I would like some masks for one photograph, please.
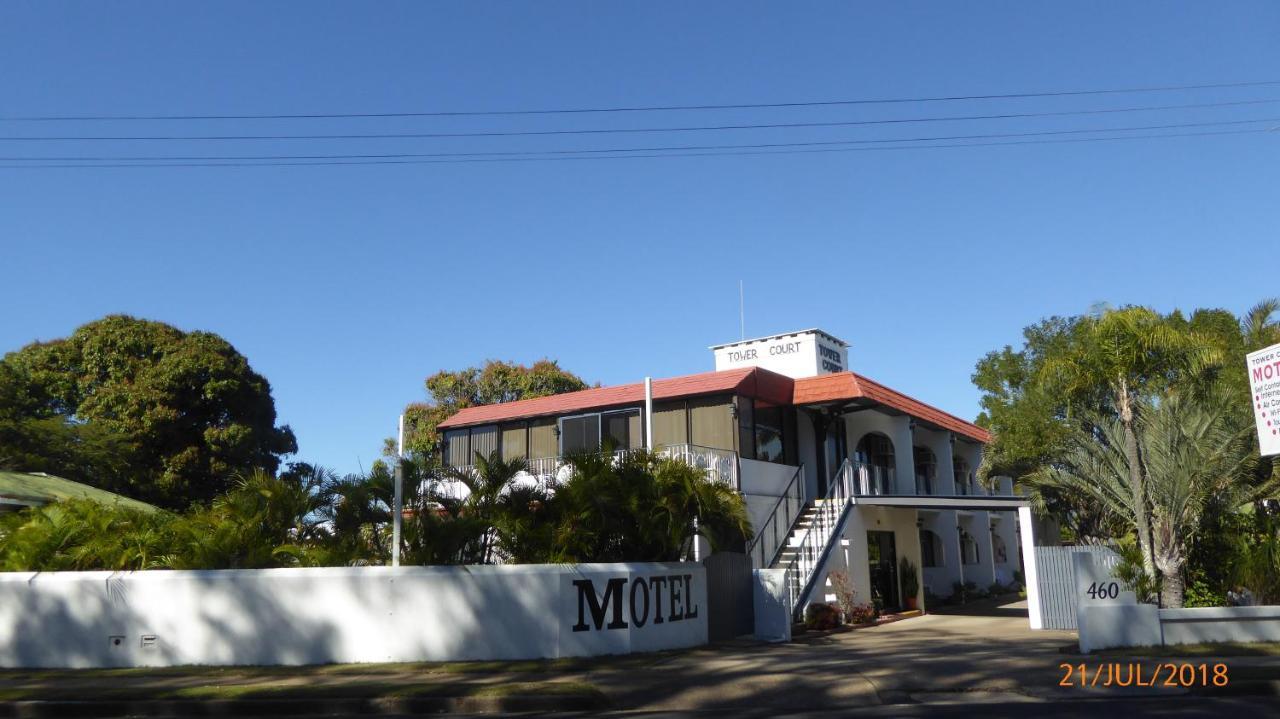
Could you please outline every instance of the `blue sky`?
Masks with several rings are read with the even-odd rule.
[[[611,384],[711,369],[709,345],[738,338],[737,281],[745,282],[748,335],[818,326],[850,342],[853,369],[969,419],[979,406],[968,376],[985,351],[1019,341],[1021,328],[1047,315],[1084,313],[1094,302],[1240,310],[1274,294],[1280,133],[924,150],[567,161],[347,166],[0,170],[0,264],[5,270],[0,352],[62,335],[103,314],[123,312],[223,334],[272,382],[280,418],[298,432],[302,458],[347,471],[370,465],[405,402],[422,398],[426,375],[497,358],[528,362],[548,355],[592,382]],[[1280,5],[1273,3],[646,3],[5,3],[0,9],[1,115],[346,113],[747,103],[985,94],[1280,80]],[[1154,94],[791,109],[552,116],[165,122],[0,122],[0,136],[444,132],[815,122],[1280,99],[1277,86]],[[612,148],[676,144],[806,142],[1280,118],[1277,104],[1170,111],[926,124],[595,136],[178,142],[0,142],[5,157],[409,153]]]

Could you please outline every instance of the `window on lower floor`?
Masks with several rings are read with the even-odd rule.
[[[979,563],[979,552],[977,543],[969,533],[960,529],[960,544],[962,563],[966,565],[973,565]]]
[[[1002,538],[997,534],[992,534],[993,548],[993,554],[996,563],[1007,563],[1008,559],[1006,544]]]
[[[936,567],[941,566],[942,562],[943,552],[940,537],[934,532],[929,530],[920,530],[921,566],[927,568]]]

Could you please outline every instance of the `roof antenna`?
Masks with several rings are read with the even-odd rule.
[[[743,280],[740,279],[739,283],[740,297],[740,340],[745,342],[745,320],[744,297]]]

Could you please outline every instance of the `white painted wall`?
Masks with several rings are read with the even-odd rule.
[[[920,512],[924,523],[922,528],[930,530],[938,535],[942,548],[942,556],[937,567],[927,568],[922,571],[922,583],[928,586],[931,592],[940,597],[946,597],[952,594],[953,583],[965,580],[965,567],[961,566],[959,535],[957,528],[957,513],[953,510]]]
[[[847,346],[820,331],[809,330],[797,333],[789,333],[713,347],[716,371],[753,366],[757,366],[794,378],[800,378],[845,371],[849,367]]]
[[[988,512],[995,526],[994,535],[1002,539],[1005,547],[1005,561],[1001,562],[996,558],[995,568],[996,580],[1006,585],[1014,580],[1014,572],[1020,569],[1019,539],[1015,512]]]
[[[909,418],[905,416],[891,416],[875,410],[868,410],[844,415],[850,457],[853,455],[862,439],[869,433],[876,432],[883,434],[891,440],[894,445],[896,485],[892,490],[895,494],[915,494],[914,485],[914,467],[912,453],[911,431],[909,427]]]
[[[806,469],[806,497],[813,498],[817,496],[818,468],[813,424],[807,413],[803,411],[796,412],[797,420],[797,447],[800,461]],[[835,468],[830,468],[828,472],[834,472]]]
[[[327,663],[515,659],[616,654],[701,645],[707,642],[705,569],[695,562],[614,564],[439,567],[375,567],[202,571],[0,573],[0,667],[99,667],[203,665],[294,665]],[[596,629],[589,601],[575,582],[587,582],[604,608],[603,627]],[[609,580],[624,593],[619,598],[620,619],[615,623]]]
[[[934,452],[936,459],[936,468],[933,484],[933,494],[938,495],[949,495],[954,494],[954,484],[952,474],[952,455],[949,432],[941,431],[934,431],[918,426],[912,431],[912,438],[913,446],[927,447]],[[914,488],[914,470],[911,479]]]
[[[972,582],[980,589],[987,589],[996,579],[993,551],[993,544],[989,518],[986,511],[957,512],[960,524],[974,540],[978,548],[978,564],[963,565],[964,581]]]
[[[859,603],[872,602],[867,544],[867,531],[890,531],[894,533],[895,549],[898,563],[905,555],[919,570],[920,564],[920,553],[915,509],[909,509],[867,506],[855,506],[851,512],[838,545],[833,550],[825,566],[821,568],[815,591],[809,596],[810,601],[836,602],[835,588],[830,579],[830,573],[839,570],[847,571],[855,592],[855,601]],[[917,598],[922,598],[923,580],[921,576],[921,593]]]
[[[798,468],[794,466],[744,459],[740,459],[741,490],[746,503],[754,534],[759,532],[772,512],[779,498],[787,488]],[[799,512],[798,506],[792,511]]]

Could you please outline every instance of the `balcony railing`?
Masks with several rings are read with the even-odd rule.
[[[746,554],[751,557],[754,568],[768,568],[775,565],[795,527],[796,522],[806,506],[804,469],[803,465],[797,468],[787,486],[778,498],[769,514],[746,547]]]
[[[852,473],[852,487],[855,495],[883,495],[895,493],[896,472],[894,468],[858,462],[849,464],[846,470]]]
[[[666,445],[656,450],[656,454],[681,460],[694,467],[705,470],[712,481],[723,482],[736,489],[739,485],[738,457],[735,452],[689,444]],[[519,475],[531,478],[543,488],[552,491],[568,479],[570,470],[564,457],[545,457],[525,460],[527,469]],[[612,453],[615,459],[620,459],[634,450],[617,450]],[[474,470],[474,464],[456,467],[460,471]]]
[[[713,481],[722,482],[736,489],[740,488],[738,456],[735,452],[690,444],[667,445],[657,450],[658,454],[681,460],[695,467],[704,469]]]

